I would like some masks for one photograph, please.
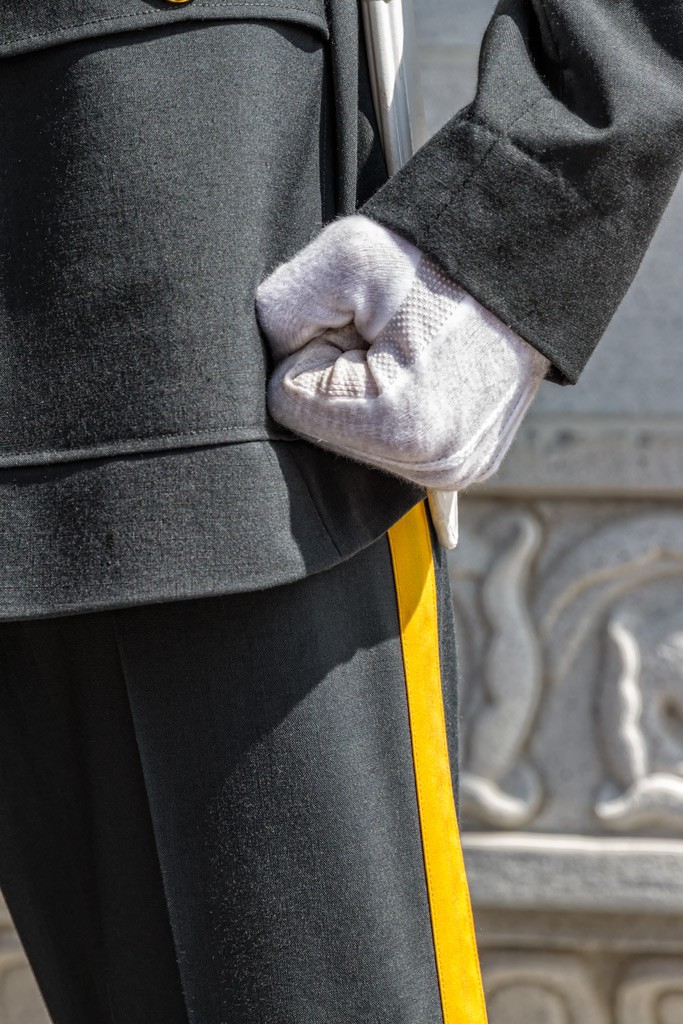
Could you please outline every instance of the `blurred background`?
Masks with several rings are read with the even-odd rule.
[[[495,480],[461,500],[462,540],[451,561],[463,685],[461,802],[465,846],[492,1024],[683,1024],[683,344],[683,187],[675,198],[635,284],[577,387],[545,385],[508,459]],[[433,132],[473,95],[479,45],[494,3],[490,0],[415,0],[428,128]],[[49,1024],[6,911],[0,907],[0,1024]]]
[[[680,187],[630,293],[576,388],[545,385],[499,476],[461,501],[462,540],[451,561],[463,685],[461,804],[466,852],[492,1024],[683,1024],[683,232],[683,191]],[[474,94],[479,45],[494,4],[491,0],[415,0],[428,128],[433,132]]]

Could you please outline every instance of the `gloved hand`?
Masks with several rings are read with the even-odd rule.
[[[455,491],[484,479],[497,469],[549,366],[548,360],[472,298],[406,240],[364,216],[356,215],[331,223],[312,243],[267,278],[257,290],[257,315],[278,363],[268,386],[268,407],[273,418],[297,434],[331,450],[432,489]]]

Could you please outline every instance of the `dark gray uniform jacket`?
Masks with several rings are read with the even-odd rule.
[[[551,359],[557,380],[574,381],[628,286],[680,173],[683,150],[683,3],[645,0],[503,0],[486,39],[478,97],[387,184],[377,143],[353,0],[198,0],[180,5],[154,0],[4,0],[0,14],[0,315],[0,618],[43,615],[273,586],[331,566],[374,540],[422,496],[416,488],[296,441],[268,419],[264,398],[269,359],[254,316],[253,289],[271,269],[307,243],[325,222],[369,200],[363,210],[415,241],[471,292]]]

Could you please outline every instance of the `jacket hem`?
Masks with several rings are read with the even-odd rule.
[[[156,27],[171,27],[179,23],[259,18],[278,21],[289,21],[310,27],[320,32],[325,39],[330,38],[326,19],[323,15],[309,9],[277,0],[253,0],[249,2],[236,2],[216,0],[203,3],[199,0],[195,0],[186,9],[154,10],[132,14],[116,14],[60,26],[38,33],[21,33],[0,42],[0,57],[12,57],[70,43],[112,34],[116,34]]]
[[[178,449],[185,449],[210,445],[280,440],[284,441],[291,440],[293,435],[280,426],[259,425],[237,425],[230,427],[162,434],[156,434],[152,437],[118,440],[87,446],[0,454],[0,468],[15,468],[76,462],[129,455],[159,452]]]
[[[181,449],[48,466],[0,470],[0,620],[31,619],[260,590],[287,583],[330,568],[373,543],[425,495],[419,488],[294,439],[286,442],[261,441]]]

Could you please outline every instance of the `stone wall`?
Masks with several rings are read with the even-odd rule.
[[[577,388],[565,390],[546,384],[504,468],[493,482],[462,501],[462,541],[452,560],[454,598],[459,625],[464,698],[462,801],[465,845],[492,1024],[680,1024],[683,1020],[683,396],[683,316],[680,299],[683,188],[666,218],[637,281]],[[480,38],[494,0],[416,0],[428,124],[433,131],[472,94]],[[6,911],[0,909],[0,1024],[47,1024],[47,1018]]]

